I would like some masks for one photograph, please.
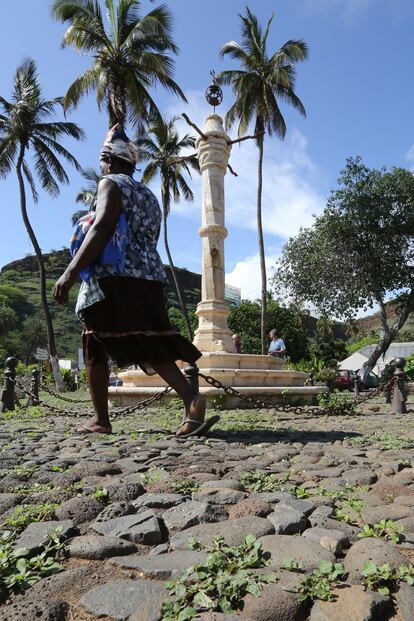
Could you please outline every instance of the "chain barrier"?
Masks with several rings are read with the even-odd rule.
[[[226,385],[210,375],[206,375],[199,371],[198,376],[204,379],[207,384],[224,391],[228,395],[238,398],[252,406],[256,409],[272,409],[281,412],[293,414],[317,414],[324,415],[329,414],[330,408],[322,408],[318,406],[297,406],[285,404],[276,404],[266,400],[245,395],[241,393],[234,388]],[[28,397],[27,403],[22,407],[26,408],[34,401],[52,412],[62,415],[78,417],[85,416],[90,416],[94,413],[89,410],[75,410],[65,409],[58,407],[46,402],[30,391],[23,383],[16,379],[13,380],[16,387]],[[142,410],[154,403],[162,399],[162,397],[172,391],[172,387],[168,386],[161,391],[133,405],[110,410],[109,415],[112,418]],[[355,399],[356,404],[360,405],[387,390],[391,388],[391,394],[398,379],[393,375],[387,383],[371,390],[366,394],[361,397]],[[51,395],[58,397],[73,404],[90,402],[90,400],[82,400],[77,401],[63,397],[47,387],[46,392]],[[41,389],[46,390],[43,384]]]
[[[355,399],[355,402],[359,405],[379,395],[383,392],[388,391],[386,390],[391,389],[391,398],[393,391],[395,385],[398,380],[394,375],[386,383],[379,386],[370,390],[364,395]]]
[[[289,413],[299,414],[306,413],[316,413],[322,410],[317,406],[296,406],[284,404],[277,404],[264,400],[244,395],[232,387],[224,385],[218,380],[209,375],[199,372],[199,377],[203,378],[207,383],[219,389],[222,389],[225,393],[239,398],[253,406],[256,409],[261,409],[263,408],[272,409]]]
[[[53,412],[61,415],[77,417],[93,415],[93,411],[87,410],[84,411],[64,409],[50,404],[39,398],[16,379],[15,378],[14,382],[17,387],[29,397],[29,403],[31,399],[37,399],[38,404]],[[118,416],[132,413],[135,411],[141,410],[153,403],[160,400],[163,396],[169,393],[172,389],[169,385],[163,389],[163,390],[144,400],[134,405],[121,408],[117,408],[109,411],[110,418],[114,418]]]
[[[77,404],[80,403],[91,403],[91,399],[90,397],[86,399],[72,399],[68,397],[64,396],[53,390],[47,385],[43,382],[40,386],[40,389],[54,397],[66,402],[71,403]]]

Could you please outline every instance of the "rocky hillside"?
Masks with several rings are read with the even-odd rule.
[[[68,248],[44,254],[47,278],[48,297],[55,330],[58,350],[61,357],[75,357],[77,350],[81,345],[81,325],[74,312],[78,289],[76,285],[71,292],[68,307],[62,307],[56,304],[52,297],[53,286],[56,280],[63,272],[70,260]],[[8,285],[19,290],[24,296],[24,302],[17,310],[19,320],[16,330],[20,330],[22,323],[28,317],[42,316],[38,280],[38,267],[35,255],[29,255],[24,258],[5,265],[0,272],[0,285]],[[177,276],[182,287],[188,308],[194,308],[200,299],[201,275],[177,267]],[[170,306],[179,306],[169,266],[166,266],[167,275],[169,280],[168,295],[168,302]]]

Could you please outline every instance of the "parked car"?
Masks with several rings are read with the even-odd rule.
[[[349,370],[339,370],[338,373],[333,382],[334,389],[341,390],[353,390],[355,375],[353,371]]]

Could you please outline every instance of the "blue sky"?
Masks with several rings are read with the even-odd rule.
[[[414,139],[413,116],[414,82],[412,78],[414,5],[408,0],[250,0],[249,7],[264,24],[274,10],[275,16],[269,40],[269,50],[274,51],[290,38],[304,38],[310,49],[309,60],[298,65],[296,91],[307,109],[307,119],[282,105],[289,132],[284,143],[275,138],[265,142],[263,210],[266,249],[270,268],[287,238],[303,226],[311,224],[313,215],[321,212],[347,156],[360,154],[369,166],[414,166]],[[245,2],[238,0],[168,0],[167,4],[173,13],[175,39],[181,50],[176,62],[175,78],[187,95],[188,106],[157,88],[154,96],[160,108],[167,114],[186,112],[200,126],[211,110],[203,98],[211,67],[217,71],[234,66],[228,59],[220,60],[219,49],[227,40],[240,40],[239,13],[244,12]],[[60,50],[60,41],[65,28],[49,18],[49,0],[25,0],[19,3],[7,3],[0,25],[0,50],[2,61],[0,76],[0,94],[9,99],[15,67],[27,54],[37,61],[45,97],[63,95],[71,81],[91,64],[88,57],[79,56],[71,49]],[[259,296],[260,284],[255,221],[256,173],[257,151],[252,141],[232,149],[231,162],[239,177],[226,176],[226,218],[229,235],[226,241],[226,270],[228,282],[241,287],[243,297]],[[41,191],[38,206],[29,205],[29,214],[43,251],[65,247],[70,236],[70,215],[76,209],[75,196],[83,181],[77,173],[70,171],[70,185],[62,188],[60,196],[53,200]],[[200,178],[193,178],[194,204],[173,205],[169,226],[171,248],[177,265],[199,272],[201,263],[201,241],[197,233],[200,223]],[[12,173],[8,180],[0,180],[0,199],[3,211],[3,225],[0,230],[0,266],[33,252],[20,218],[17,183]],[[99,113],[92,94],[68,117],[84,128],[88,136],[84,143],[66,143],[84,167],[95,166],[107,125],[105,111]],[[233,101],[231,92],[226,89],[224,101],[217,112],[223,115]],[[143,1],[143,12],[150,10],[153,4]],[[157,183],[151,187],[158,194]]]

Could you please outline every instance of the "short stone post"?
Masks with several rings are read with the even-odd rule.
[[[406,384],[406,378],[403,370],[406,362],[404,358],[396,358],[394,362],[395,369],[394,374],[395,382],[393,386],[391,408],[392,413],[397,414],[407,413],[406,401],[408,392]]]
[[[16,369],[18,362],[17,358],[13,357],[8,357],[5,362],[4,383],[0,399],[0,412],[11,411],[15,409],[15,387]]]
[[[195,394],[199,394],[199,369],[195,363],[184,368],[184,375],[187,381]]]
[[[354,395],[356,399],[359,397],[361,385],[361,380],[358,374],[355,376],[354,383]]]
[[[39,405],[39,370],[37,369],[33,369],[31,373],[31,388],[30,405],[34,406],[35,405]]]

